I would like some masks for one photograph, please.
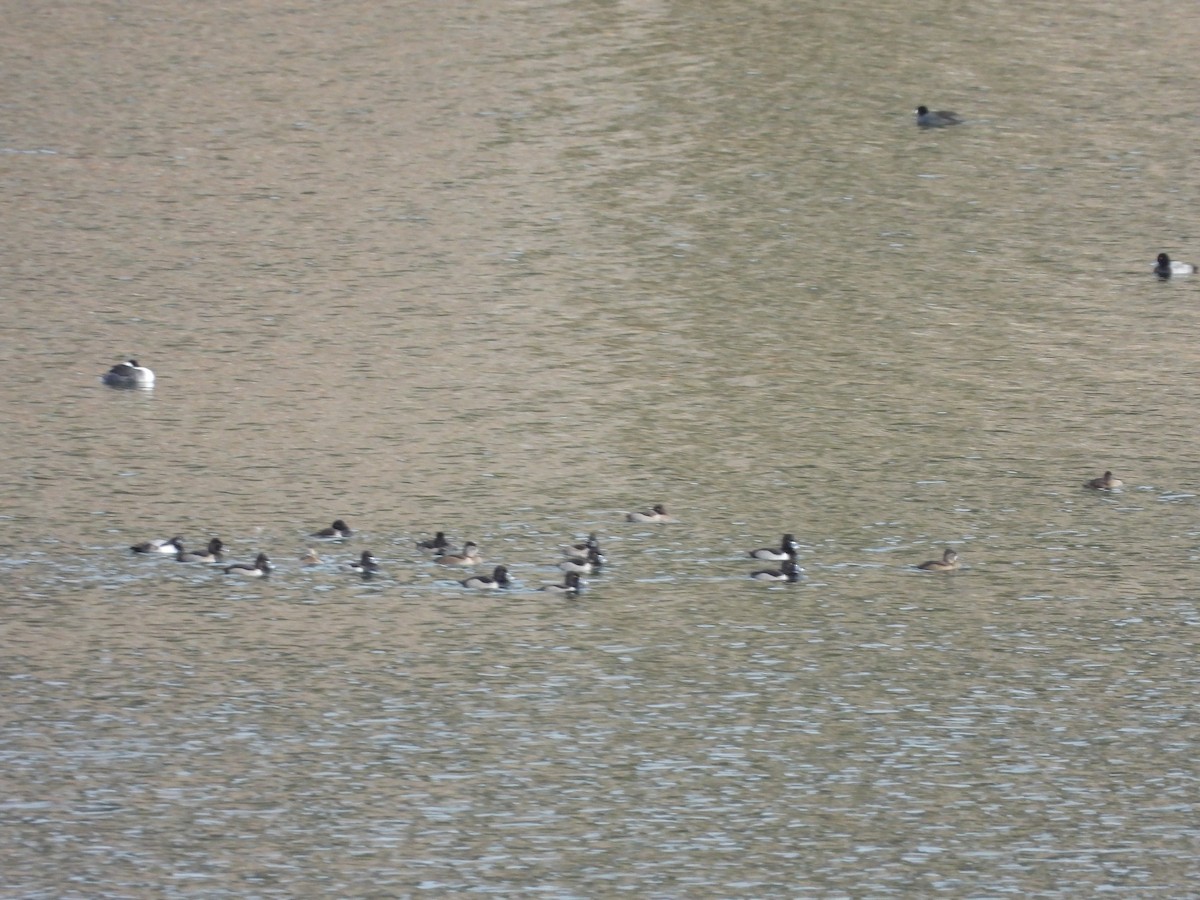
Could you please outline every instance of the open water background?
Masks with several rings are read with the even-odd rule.
[[[1197,261],[1199,19],[1171,2],[1017,3],[597,2],[33,2],[6,11],[0,135],[0,350],[5,453],[0,456],[0,868],[4,897],[951,897],[1194,896],[1200,876],[1197,763],[1197,367],[1200,279],[1155,280],[1155,253]],[[505,595],[469,594],[412,546],[438,528],[476,542],[519,583]],[[278,565],[270,580],[236,583],[211,567],[131,556],[129,544],[180,532],[195,549],[220,534],[235,561],[265,550]],[[576,602],[541,594],[561,544],[596,530],[611,562]],[[757,584],[743,553],[788,531],[801,538],[805,582]],[[313,570],[298,566],[308,533],[342,516],[357,532]],[[97,376],[132,355],[159,373],[153,393],[102,389]],[[958,110],[966,125],[923,133],[911,120],[917,103]],[[664,501],[676,524],[627,525],[625,511]],[[340,567],[368,548],[386,573],[366,583]],[[910,567],[952,546],[962,570],[933,576]],[[1112,495],[1080,487],[1108,467],[1126,482]]]

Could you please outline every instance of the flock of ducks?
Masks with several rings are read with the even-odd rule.
[[[964,120],[958,115],[951,111],[931,111],[924,105],[919,105],[915,111],[917,125],[922,128],[939,128],[962,124]],[[1153,270],[1155,275],[1164,280],[1177,276],[1191,275],[1197,272],[1197,267],[1193,264],[1171,260],[1167,253],[1159,253]]]
[[[219,537],[210,538],[204,551],[188,551],[180,535],[167,539],[156,539],[133,545],[130,549],[135,554],[173,555],[178,562],[220,564],[224,574],[258,578],[268,576],[274,567],[265,553],[260,552],[252,563],[235,563],[224,565],[224,545]],[[539,590],[576,597],[583,588],[582,576],[600,573],[607,560],[601,549],[597,534],[593,531],[585,540],[562,547],[563,559],[555,565],[564,573],[563,582],[543,585]],[[780,562],[779,568],[753,570],[749,576],[756,581],[795,583],[800,581],[804,573],[798,562],[800,546],[793,533],[784,533],[778,546],[762,547],[748,551],[746,555],[752,560]],[[468,540],[459,547],[454,547],[441,530],[432,537],[415,542],[417,549],[429,555],[433,563],[450,568],[482,565],[483,559],[479,546]],[[474,574],[457,582],[463,587],[474,590],[501,590],[513,586],[506,565],[496,565],[489,574]],[[313,541],[344,542],[355,534],[342,518],[331,524],[308,535]],[[915,569],[931,572],[951,572],[960,568],[959,553],[947,547],[941,557],[916,564]],[[661,503],[649,509],[627,513],[624,519],[630,523],[667,523],[676,521]],[[363,550],[357,560],[344,565],[345,569],[369,579],[382,572],[380,561],[368,550]],[[1084,482],[1083,486],[1091,490],[1114,491],[1124,483],[1106,470],[1103,475]],[[301,566],[321,565],[322,560],[314,548],[308,547],[298,560]]]
[[[601,552],[597,535],[592,532],[585,541],[563,547],[564,559],[556,565],[565,574],[562,583],[543,585],[539,590],[574,596],[582,589],[581,575],[598,573],[607,560]],[[157,555],[173,555],[176,561],[188,563],[224,563],[224,545],[220,538],[211,537],[204,552],[187,551],[181,534],[168,539],[154,539],[129,547],[134,554]],[[475,542],[467,541],[459,548],[454,548],[441,530],[434,537],[417,542],[417,549],[430,553],[433,563],[449,567],[469,567],[482,563],[481,551]],[[498,565],[488,574],[476,574],[458,581],[463,587],[478,590],[498,590],[513,586],[506,566]],[[266,577],[275,569],[268,556],[260,551],[253,563],[235,563],[220,566],[224,574],[248,577]],[[310,533],[309,538],[319,541],[344,542],[355,534],[343,519],[337,519],[329,526]],[[368,579],[382,572],[379,562],[369,550],[363,550],[357,560],[344,565],[346,569]],[[628,522],[662,522],[673,521],[661,504],[648,511],[627,514]],[[302,566],[319,565],[322,561],[315,548],[308,547],[298,560]]]

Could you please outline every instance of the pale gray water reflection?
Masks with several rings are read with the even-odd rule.
[[[8,451],[0,461],[0,589],[4,610],[0,873],[11,897],[526,896],[574,897],[1190,896],[1200,875],[1195,762],[1197,562],[1194,340],[1200,279],[1154,279],[1155,254],[1194,259],[1195,21],[1167,4],[1098,4],[1083,17],[1044,2],[873,8],[786,3],[350,3],[20,7],[0,38],[11,68],[0,154],[7,216],[0,392]],[[472,593],[414,544],[441,529],[511,570],[513,590]],[[179,533],[193,550],[220,536],[230,564],[270,555],[271,577],[241,580],[214,565],[130,554],[130,544]],[[560,579],[561,546],[596,531],[609,561],[574,600],[537,590]],[[753,582],[747,549],[773,544],[795,532],[805,576],[799,584]],[[157,372],[152,393],[103,389],[98,376],[131,355]],[[919,102],[960,112],[962,127],[921,132],[911,114]],[[310,533],[341,516],[356,532],[348,542],[312,544]],[[625,512],[665,502],[677,523],[626,523]],[[915,570],[948,547],[961,555],[957,572]],[[366,581],[346,566],[369,549],[383,570]],[[1107,468],[1125,482],[1118,492],[1083,488]]]

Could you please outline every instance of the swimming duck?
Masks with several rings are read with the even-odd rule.
[[[493,589],[500,589],[509,587],[511,582],[508,577],[506,566],[496,566],[491,576],[477,575],[463,580],[459,583],[467,588],[488,590]]]
[[[921,563],[917,568],[928,571],[948,571],[957,569],[959,565],[957,552],[949,548],[944,551],[943,557],[940,559],[931,560]]]
[[[361,555],[360,559],[356,562],[350,563],[348,567],[353,571],[357,572],[365,576],[369,576],[378,573],[380,569],[378,562],[369,551],[364,550]]]
[[[235,574],[248,577],[264,577],[268,575],[273,567],[265,553],[260,552],[253,564],[240,563],[224,567],[224,574]]]
[[[643,523],[648,522],[668,522],[672,521],[663,504],[657,504],[648,512],[639,511],[628,513],[625,519],[629,522]]]
[[[1124,484],[1121,480],[1114,477],[1112,472],[1106,470],[1101,477],[1094,478],[1084,483],[1085,487],[1098,490],[1112,490],[1120,487]]]
[[[307,566],[318,565],[321,561],[319,556],[313,548],[307,548],[304,554],[302,554],[299,560],[301,565]]]
[[[799,581],[803,571],[797,564],[793,557],[782,564],[779,569],[767,570],[761,570],[751,573],[751,578],[762,581],[779,581],[795,583]]]
[[[916,109],[916,122],[919,126],[927,128],[932,127],[943,127],[961,124],[963,120],[955,113],[951,111],[930,111],[926,106],[922,105]]]
[[[155,381],[154,373],[148,368],[140,366],[136,360],[131,359],[126,363],[122,363],[115,365],[106,373],[102,377],[102,382],[106,385],[119,388],[152,388]]]
[[[448,552],[435,558],[434,562],[444,565],[459,566],[474,565],[482,561],[477,545],[473,542],[466,542],[460,552]]]
[[[578,557],[565,560],[558,564],[558,568],[565,572],[572,573],[589,574],[599,570],[606,561],[597,548],[589,550],[586,557]]]
[[[566,595],[576,595],[580,592],[581,588],[580,574],[576,572],[570,572],[566,574],[563,584],[558,584],[546,585],[540,588],[541,591],[548,592],[554,592]]]
[[[328,527],[313,533],[310,537],[326,540],[342,540],[351,536],[352,532],[343,520],[337,519]]]
[[[440,552],[444,552],[449,549],[450,545],[442,531],[437,531],[433,538],[417,542],[416,547],[420,549]]]
[[[1168,279],[1173,276],[1189,275],[1197,272],[1197,266],[1190,264],[1171,260],[1167,253],[1158,253],[1154,272],[1160,279]]]
[[[569,558],[585,556],[592,548],[599,550],[598,536],[595,532],[591,532],[585,542],[573,544],[563,547],[563,554]]]
[[[135,553],[161,553],[168,554],[177,553],[183,551],[182,537],[178,535],[170,539],[156,539],[131,546],[131,551]]]
[[[218,538],[214,537],[209,541],[205,552],[191,552],[180,549],[176,555],[176,560],[182,562],[220,562],[223,556],[223,542]]]
[[[748,551],[748,557],[756,559],[779,561],[791,558],[794,559],[799,549],[799,545],[792,534],[783,534],[779,550],[767,547]]]

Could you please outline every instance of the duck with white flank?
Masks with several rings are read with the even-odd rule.
[[[1161,279],[1168,279],[1174,276],[1181,276],[1193,274],[1197,271],[1197,267],[1192,264],[1171,260],[1167,253],[1158,253],[1154,273]]]
[[[784,562],[779,569],[763,570],[752,572],[750,577],[756,580],[794,583],[799,581],[803,570],[798,566],[794,557]]]
[[[241,563],[224,567],[224,574],[233,574],[248,577],[264,577],[270,574],[273,567],[265,553],[260,552],[253,564]]]
[[[467,588],[485,590],[490,590],[508,588],[511,583],[505,566],[496,566],[491,576],[483,575],[477,575],[463,580],[459,583]]]
[[[569,596],[577,596],[580,591],[582,586],[579,573],[575,572],[570,572],[565,575],[564,582],[561,584],[544,585],[540,590],[546,592],[558,593]]]
[[[136,388],[148,389],[154,387],[155,377],[153,371],[148,368],[140,366],[136,360],[131,359],[126,363],[121,363],[114,366],[100,378],[104,384],[111,387],[131,389]]]
[[[351,570],[361,574],[364,578],[368,578],[375,574],[379,573],[380,567],[378,562],[369,551],[363,550],[359,560],[348,565]]]
[[[187,551],[180,549],[176,555],[176,560],[182,562],[220,562],[223,557],[223,543],[219,538],[213,537],[208,543],[206,551],[202,552],[196,551]]]
[[[604,557],[597,548],[590,549],[586,557],[577,557],[565,560],[558,564],[558,569],[569,573],[588,574],[599,571],[606,561]]]
[[[353,533],[343,519],[337,519],[330,526],[312,533],[310,537],[322,540],[343,540],[352,536]]]
[[[182,537],[177,535],[170,539],[156,539],[131,546],[131,551],[135,553],[148,554],[156,553],[169,554],[175,554],[183,550]]]
[[[800,547],[791,533],[783,535],[779,549],[766,547],[748,551],[749,557],[756,559],[780,561],[795,557]]]

